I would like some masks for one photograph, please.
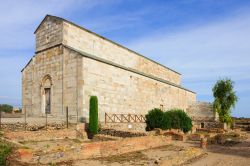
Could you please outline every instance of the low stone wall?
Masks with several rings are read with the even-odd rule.
[[[31,149],[19,149],[15,151],[15,157],[12,157],[9,161],[11,165],[15,165],[17,163],[16,165],[23,165],[23,164],[27,165],[32,164],[34,165],[38,163],[45,165],[49,164],[49,159],[53,159],[53,163],[60,163],[74,160],[78,160],[94,158],[105,157],[133,152],[135,151],[139,151],[157,147],[168,145],[171,143],[171,139],[169,137],[161,136],[147,136],[143,137],[128,138],[110,141],[83,143],[73,149],[68,150],[70,151],[65,150],[47,153],[41,153],[34,151]],[[39,157],[35,154],[40,154]]]
[[[120,137],[124,138],[129,137],[135,137],[146,136],[146,133],[142,132],[137,132],[125,131],[121,131],[113,129],[101,129],[99,132],[99,134],[108,135],[116,137]]]
[[[18,113],[2,113],[2,118],[20,118],[24,116],[24,114]]]
[[[203,122],[204,126],[203,128],[209,128],[207,129],[218,128],[222,128],[223,126],[224,125],[217,121],[211,121],[203,119],[205,120],[202,121],[198,120],[200,121],[195,121],[194,119],[193,124],[193,126],[196,128],[201,128],[202,126],[201,125]]]
[[[82,144],[82,149],[80,153],[82,154],[82,159],[101,157],[105,157],[115,155],[136,151],[143,150],[151,148],[163,146],[167,145],[171,143],[171,138],[163,136],[145,136],[143,137],[127,138],[115,141],[108,141],[102,142],[88,143]]]
[[[146,125],[146,123],[101,123],[101,128],[108,129],[113,129],[121,131],[139,132],[145,132],[146,130],[145,131]]]
[[[36,131],[46,129],[46,125],[44,124],[38,123],[40,124],[27,124],[18,122],[16,123],[3,123],[1,124],[1,128],[2,130],[13,131],[25,131],[23,130],[32,131]],[[66,128],[66,123],[48,123],[47,125],[47,129],[51,130],[55,130],[64,129]]]
[[[6,132],[4,135],[5,138],[10,140],[18,142],[33,141],[45,141],[50,140],[63,139],[67,138],[74,139],[76,138],[77,134],[76,130],[72,129],[65,129],[61,130],[53,130],[45,131],[47,130],[37,131],[24,131],[10,132]]]

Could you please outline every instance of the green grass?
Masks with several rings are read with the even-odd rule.
[[[6,143],[1,140],[0,141],[0,166],[5,166],[6,164],[6,160],[7,156],[11,153],[12,148],[11,145],[10,145]]]

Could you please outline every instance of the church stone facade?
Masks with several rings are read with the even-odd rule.
[[[186,110],[192,104],[196,102],[196,93],[182,87],[181,84],[181,74],[116,43],[64,19],[58,17],[47,15],[35,31],[36,41],[36,47],[35,54],[22,71],[22,104],[28,116],[42,116],[47,112],[53,117],[65,117],[66,107],[68,107],[70,116],[79,118],[82,117],[88,119],[89,109],[89,100],[91,95],[97,95],[99,102],[99,120],[104,121],[105,113],[114,114],[141,114],[145,115],[149,110],[156,107],[165,109],[176,108],[180,108]]]

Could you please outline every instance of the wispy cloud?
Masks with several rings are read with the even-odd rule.
[[[142,38],[129,43],[128,46],[146,55],[148,55],[152,58],[183,73],[185,81],[201,80],[199,81],[210,79],[216,79],[225,76],[233,77],[233,80],[250,79],[249,73],[250,71],[250,49],[249,45],[250,41],[250,13],[245,15],[218,22],[214,22],[200,26],[194,25],[188,27],[184,27],[179,31],[171,33],[164,31],[164,28],[159,31],[152,36],[148,35]]]
[[[71,12],[80,8],[85,12],[86,12],[92,8],[102,4],[106,1],[90,0],[69,0],[65,1],[59,0],[42,0],[44,1],[25,0],[21,1],[17,0],[10,1],[0,1],[0,20],[1,24],[0,29],[0,37],[1,35],[0,44],[0,49],[7,49],[12,50],[14,45],[15,49],[34,48],[34,36],[32,35],[35,29],[39,24],[42,18],[47,14],[49,14],[61,16],[66,15],[70,15],[70,11]],[[111,0],[105,2],[107,3]]]
[[[249,100],[250,86],[249,88],[250,76],[250,49],[249,45],[250,41],[250,12],[243,11],[241,12],[237,11],[237,14],[232,17],[225,18],[222,20],[211,22],[204,24],[195,24],[187,25],[174,31],[166,31],[167,28],[158,29],[153,33],[133,41],[127,45],[137,51],[148,56],[157,61],[182,73],[183,85],[197,92],[199,100],[205,100],[212,101],[212,87],[217,79],[228,77],[234,80],[237,93],[240,97],[239,106],[235,107],[241,109],[241,113],[246,116],[250,116],[250,114],[244,113],[242,111],[248,107],[247,105],[243,105],[243,101]]]
[[[0,103],[7,103],[17,105],[21,105],[21,70],[33,55],[35,42],[33,33],[34,31],[46,14],[50,14],[59,16],[70,15],[75,10],[81,9],[85,12],[87,12],[93,8],[104,3],[112,2],[112,0],[103,1],[95,0],[69,0],[65,1],[57,0],[42,0],[44,1],[25,0],[21,1],[17,0],[10,1],[0,1],[0,20],[1,24],[0,29],[0,73],[1,77],[0,82]]]

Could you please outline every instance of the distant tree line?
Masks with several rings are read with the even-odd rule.
[[[11,113],[13,110],[13,106],[12,105],[4,104],[0,104],[0,112]]]

